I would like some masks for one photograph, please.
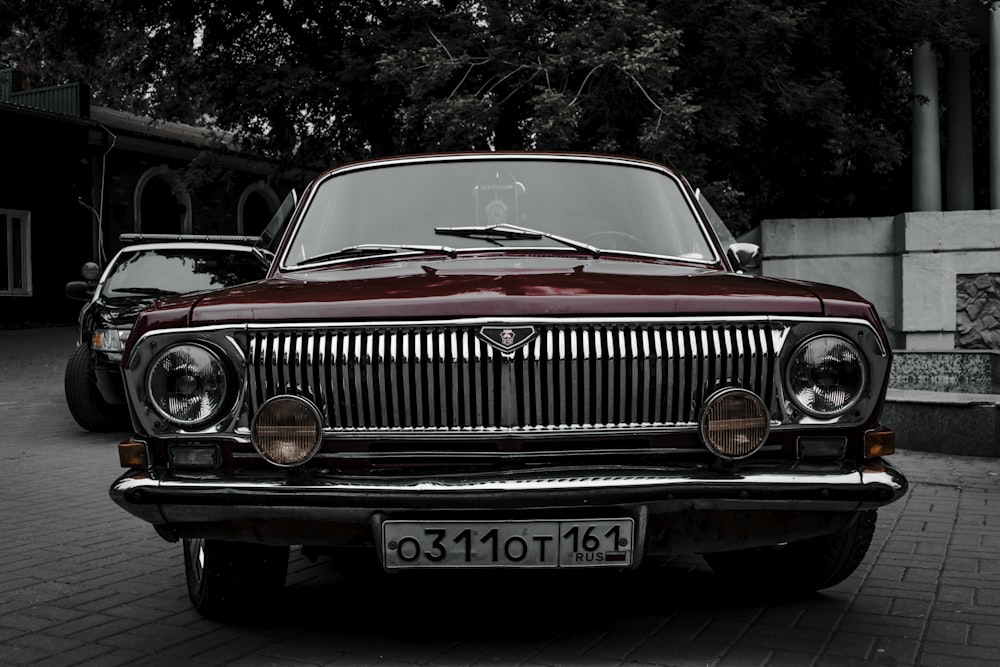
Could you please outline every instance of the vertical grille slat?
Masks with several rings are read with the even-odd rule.
[[[620,423],[618,411],[621,405],[621,365],[615,362],[620,359],[615,342],[614,330],[610,328],[605,331],[604,343],[605,347],[605,356],[602,360],[607,376],[605,380],[608,391],[605,397],[605,424]]]
[[[261,338],[260,334],[254,334],[249,338],[248,362],[251,369],[255,369],[259,368],[263,365],[261,357]],[[264,393],[261,386],[261,373],[253,373],[248,377],[249,393],[249,398],[251,405],[255,407],[262,404]]]
[[[586,331],[579,330],[581,362],[580,364],[581,384],[581,394],[580,401],[581,411],[580,422],[586,425],[593,424],[593,417],[591,412],[591,394],[594,383],[591,375],[592,367],[591,363],[592,355],[589,338]]]
[[[543,398],[544,394],[542,390],[543,382],[541,375],[541,370],[543,355],[541,337],[536,337],[530,345],[531,349],[529,372],[526,379],[529,384],[525,391],[531,396],[532,411],[529,423],[534,424],[544,423],[544,414]]]
[[[627,324],[600,321],[536,327],[536,335],[527,345],[505,354],[480,339],[478,326],[416,325],[259,330],[251,332],[248,341],[248,399],[252,415],[267,399],[282,394],[299,394],[316,402],[330,430],[473,432],[686,425],[694,423],[706,397],[721,387],[743,386],[774,404],[777,356],[784,339],[782,326],[763,323],[654,322]]]
[[[565,332],[568,341],[566,363],[567,371],[567,394],[564,402],[568,405],[566,424],[582,424],[582,414],[579,404],[581,392],[579,369],[580,352],[577,343],[576,330],[571,329]]]
[[[627,340],[626,359],[631,376],[629,387],[629,394],[626,402],[629,406],[629,412],[628,416],[629,422],[633,424],[639,423],[639,414],[638,410],[640,401],[640,383],[639,346],[635,330],[633,328],[629,333],[629,339]]]
[[[648,422],[655,422],[662,421],[664,412],[660,409],[665,396],[664,392],[666,379],[662,371],[664,367],[663,360],[663,349],[660,338],[655,330],[646,330],[651,342],[651,351],[650,368],[651,372],[650,381],[652,385],[650,412]]]

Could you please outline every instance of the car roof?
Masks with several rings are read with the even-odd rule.
[[[248,245],[211,242],[191,242],[172,241],[168,242],[164,242],[133,244],[125,246],[119,252],[145,251],[156,250],[199,250],[232,251],[249,253],[253,253],[253,247]]]
[[[538,161],[553,160],[571,162],[583,162],[625,165],[657,170],[669,173],[677,178],[683,179],[682,175],[666,164],[642,158],[624,155],[575,151],[552,151],[501,150],[497,151],[462,151],[393,155],[348,162],[331,167],[319,174],[315,180],[319,182],[338,173],[375,167],[448,162],[501,160],[502,161]]]

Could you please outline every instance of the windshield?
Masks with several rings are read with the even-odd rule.
[[[146,296],[161,296],[222,288],[260,279],[264,274],[263,265],[248,252],[202,249],[148,249],[123,254],[106,278],[102,293],[107,298]]]
[[[590,247],[604,251],[656,254],[699,261],[715,261],[715,254],[678,182],[665,174],[646,168],[602,163],[531,159],[486,160],[398,164],[337,175],[319,184],[290,243],[283,264],[290,267],[346,258],[337,251],[358,246],[385,246],[385,254],[392,254],[392,246],[446,246],[459,251],[472,248],[555,248],[562,251],[591,252]],[[512,233],[512,227],[524,228],[534,233]]]

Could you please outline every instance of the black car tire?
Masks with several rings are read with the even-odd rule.
[[[766,587],[775,592],[796,592],[815,591],[833,586],[844,580],[857,569],[867,552],[874,534],[877,512],[870,510],[861,513],[853,524],[835,533],[774,547],[702,554],[705,559],[715,572],[728,579],[741,582],[746,587]]]
[[[241,619],[274,597],[283,589],[287,572],[289,553],[289,546],[273,546],[195,538],[184,538],[183,543],[185,568],[189,597],[194,607],[204,616],[222,621]]]
[[[95,372],[91,361],[89,348],[80,344],[70,358],[65,369],[64,386],[68,407],[75,421],[84,429],[98,432],[116,430],[126,426],[126,413],[123,407],[109,404],[103,399],[97,386]]]

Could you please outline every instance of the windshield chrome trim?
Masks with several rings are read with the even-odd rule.
[[[345,265],[368,261],[425,258],[440,254],[451,259],[458,259],[463,255],[500,254],[523,254],[528,255],[557,253],[561,255],[585,255],[589,260],[616,259],[649,259],[663,262],[695,264],[706,267],[718,265],[718,261],[641,252],[598,248],[599,256],[595,257],[587,251],[567,246],[528,246],[506,247],[488,246],[483,247],[453,248],[455,255],[449,256],[444,253],[434,253],[418,251],[400,252],[390,252],[360,256],[355,256],[305,264],[299,264],[286,267],[280,267],[283,273],[292,274],[298,272]]]

